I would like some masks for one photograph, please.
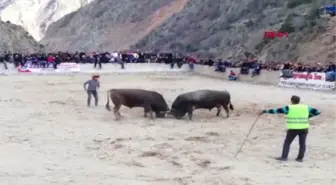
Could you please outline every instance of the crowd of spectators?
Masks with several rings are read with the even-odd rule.
[[[171,53],[143,53],[131,51],[126,51],[117,53],[103,52],[100,53],[96,52],[92,52],[88,53],[82,52],[68,53],[70,52],[47,53],[49,54],[41,53],[26,54],[16,53],[12,54],[10,53],[6,53],[0,56],[0,63],[4,64],[6,69],[8,69],[7,63],[14,63],[15,67],[18,67],[19,65],[24,66],[28,64],[32,67],[44,68],[54,66],[52,67],[57,68],[57,65],[61,63],[67,63],[71,62],[78,63],[94,63],[94,66],[99,65],[100,69],[104,63],[111,63],[115,62],[122,63],[143,63],[147,62],[171,64],[172,68],[176,63],[179,68],[185,63],[196,62],[196,60],[191,57],[188,57]]]
[[[336,66],[334,63],[330,62],[326,65],[322,65],[321,63],[308,64],[296,63],[290,63],[288,62],[284,64],[282,70],[282,77],[291,77],[293,72],[302,72],[311,73],[315,72],[324,73],[326,74],[326,81],[335,81],[336,77]]]
[[[269,71],[281,71],[283,73],[282,77],[290,78],[293,72],[308,72],[306,73],[319,72],[326,73],[327,79],[331,80],[335,80],[336,72],[336,66],[334,63],[330,62],[324,65],[320,63],[304,63],[282,62],[264,62],[256,60],[229,61],[220,59],[216,61],[209,59],[207,60],[200,60],[199,63],[203,65],[214,66],[214,71],[219,72],[226,72],[226,68],[240,68],[240,75],[247,75],[251,74],[253,77],[260,74],[261,72],[266,70]],[[229,78],[236,75],[233,71],[230,71]]]
[[[255,69],[257,68],[261,70],[273,71],[286,70],[292,70],[296,72],[309,72],[307,73],[316,72],[325,72],[336,71],[336,66],[335,64],[331,62],[325,65],[324,65],[320,63],[309,63],[305,64],[301,63],[283,62],[264,62],[256,60],[235,61],[233,62],[220,59],[216,61],[210,59],[208,60],[200,60],[200,64],[204,65],[215,66],[217,71],[224,71],[221,69],[230,67],[231,68],[243,68],[245,67],[249,69]]]
[[[173,69],[175,65],[179,68],[185,63],[196,63],[202,65],[214,66],[216,72],[225,72],[227,68],[240,68],[240,74],[245,75],[251,74],[253,76],[259,75],[263,70],[272,71],[278,71],[282,70],[288,77],[290,72],[305,72],[309,73],[314,72],[324,72],[335,76],[336,70],[336,65],[331,62],[326,65],[323,65],[319,63],[308,63],[276,62],[264,62],[256,60],[236,60],[232,61],[219,59],[217,60],[210,59],[204,60],[198,60],[190,56],[185,56],[172,53],[149,53],[151,52],[144,53],[133,51],[125,51],[117,53],[101,52],[92,52],[88,53],[82,52],[77,52],[73,53],[65,52],[50,53],[46,54],[42,53],[27,54],[13,53],[15,54],[7,53],[0,55],[0,63],[4,63],[6,68],[8,68],[6,63],[14,63],[16,67],[25,65],[28,63],[33,67],[39,67],[43,68],[48,67],[52,67],[57,68],[58,64],[66,62],[85,63],[94,63],[95,68],[97,64],[101,68],[103,63],[115,62],[122,63],[122,68],[124,68],[123,63],[141,63],[150,62],[170,64]]]

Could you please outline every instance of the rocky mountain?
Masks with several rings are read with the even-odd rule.
[[[264,61],[302,60],[309,59],[306,63],[318,59],[324,61],[333,59],[331,55],[322,55],[317,58],[318,55],[310,56],[310,53],[306,53],[304,49],[307,43],[311,43],[314,38],[318,35],[322,35],[326,30],[326,26],[329,22],[325,19],[317,19],[317,10],[320,6],[329,1],[317,0],[237,0],[233,1],[223,0],[192,0],[187,4],[184,10],[170,19],[135,45],[134,48],[156,50],[154,49],[180,51],[191,53],[203,54],[203,56],[218,56],[226,58],[242,58],[255,56]],[[264,39],[264,32],[268,30],[284,32],[289,33],[289,38]],[[330,53],[335,53],[335,50],[329,50]],[[326,45],[321,47],[325,49]]]
[[[48,29],[45,37],[41,42],[51,48],[57,50],[112,50],[127,49],[148,34],[158,27],[161,23],[166,21],[173,14],[182,10],[187,0],[108,0],[97,0],[77,11],[67,15],[63,18],[51,25]]]
[[[37,41],[44,37],[44,33],[50,24],[58,20],[67,14],[77,10],[94,0],[0,0],[0,16],[2,21],[9,21],[15,24],[23,26]]]
[[[308,42],[302,42],[299,47],[299,52],[302,53],[299,58],[299,61],[315,61],[323,63],[323,62],[328,61],[335,62],[336,58],[336,17],[333,17],[324,25],[321,27],[316,29],[316,30],[320,30],[320,32],[317,31],[313,34],[311,34]]]
[[[29,33],[20,26],[12,24],[8,22],[6,22],[0,21],[0,54],[2,54],[5,52],[12,52],[31,53],[41,51],[45,48],[37,42]]]
[[[333,30],[330,25],[334,19],[325,19],[319,18],[317,10],[321,5],[334,2],[331,0],[206,0],[126,0],[122,1],[110,0],[96,0],[90,4],[64,17],[50,26],[42,43],[55,50],[117,50],[130,48],[144,50],[167,51],[189,53],[203,57],[213,56],[236,59],[250,57],[257,57],[263,61],[296,60],[320,60],[324,61],[334,60],[335,52],[333,46],[327,46],[330,39],[335,42],[334,35],[327,38],[323,35],[332,35]],[[289,33],[289,38],[263,39],[266,30],[285,32]],[[329,41],[321,42],[322,37]],[[321,55],[318,51],[324,51]]]

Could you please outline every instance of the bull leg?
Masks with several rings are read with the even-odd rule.
[[[226,111],[227,117],[228,119],[229,115],[229,109],[228,105],[223,105],[224,110]]]
[[[193,106],[189,106],[188,109],[188,114],[189,120],[192,120],[193,114],[193,110],[195,110],[195,107]]]
[[[144,110],[144,117],[146,118],[148,113],[145,108]]]
[[[119,120],[121,117],[121,115],[119,111],[121,106],[122,105],[115,105],[115,107],[113,109],[115,118],[117,119],[115,120]]]
[[[153,119],[154,119],[154,116],[151,106],[145,106],[144,111],[144,117],[147,117],[148,112],[150,114],[150,118]]]
[[[148,116],[147,117],[149,110],[148,108],[144,108],[144,117],[147,118]]]
[[[220,105],[216,105],[217,111],[216,116],[219,116],[221,112],[222,108],[222,106]]]

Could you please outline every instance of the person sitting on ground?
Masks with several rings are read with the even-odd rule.
[[[233,71],[231,69],[229,76],[228,77],[230,81],[236,81],[238,79],[237,74]]]

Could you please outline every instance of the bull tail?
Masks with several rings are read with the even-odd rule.
[[[108,90],[107,93],[107,102],[105,106],[108,111],[112,111],[111,110],[109,103],[110,98],[111,90]]]
[[[234,110],[234,108],[231,102],[229,102],[229,108],[232,110]]]

